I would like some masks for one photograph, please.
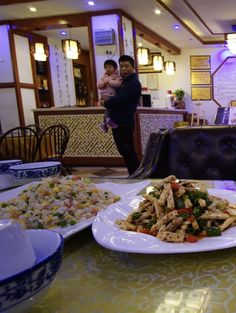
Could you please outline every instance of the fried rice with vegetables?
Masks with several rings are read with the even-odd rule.
[[[66,227],[74,225],[83,220],[89,219],[97,214],[101,210],[120,199],[120,197],[109,191],[97,188],[95,184],[87,182],[81,178],[74,176],[67,176],[69,177],[57,178],[47,178],[38,184],[31,185],[20,193],[17,197],[6,201],[0,202],[0,219],[10,218],[19,222],[27,229],[49,229],[59,227]]]

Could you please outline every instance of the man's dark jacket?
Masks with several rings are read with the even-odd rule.
[[[127,126],[134,127],[134,114],[137,108],[140,99],[141,93],[141,85],[139,81],[136,73],[133,73],[126,77],[125,77],[123,82],[121,86],[117,91],[115,96],[110,98],[109,100],[105,101],[104,106],[108,109],[110,113],[110,117],[114,122],[120,126]]]

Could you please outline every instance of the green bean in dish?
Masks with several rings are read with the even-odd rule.
[[[225,229],[236,225],[236,206],[230,204],[227,200],[211,195],[205,190],[200,190],[194,186],[194,184],[188,181],[181,181],[172,175],[167,177],[155,185],[152,191],[145,195],[143,200],[135,210],[128,215],[127,219],[123,220],[117,220],[116,222],[122,230],[133,231],[148,234],[154,236],[163,241],[179,243],[180,242],[195,242],[207,236],[220,236]]]

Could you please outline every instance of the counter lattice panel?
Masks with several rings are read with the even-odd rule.
[[[44,115],[39,116],[39,124],[41,128],[45,128],[51,125],[58,124],[63,124],[67,126],[70,130],[70,139],[65,153],[65,157],[119,157],[120,156],[113,142],[111,130],[106,134],[100,129],[100,125],[103,119],[103,114],[84,114],[78,115]]]

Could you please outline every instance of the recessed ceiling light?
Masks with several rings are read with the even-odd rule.
[[[69,23],[65,20],[59,20],[59,24],[64,25]]]
[[[176,31],[180,29],[180,25],[179,24],[175,24],[174,26],[173,24],[173,30],[177,30]]]
[[[157,15],[160,15],[161,14],[161,10],[159,9],[155,9],[154,13]]]
[[[29,10],[32,12],[36,12],[38,10],[34,7],[29,7]]]
[[[61,31],[61,35],[64,35],[62,36],[67,35],[67,32],[65,31]]]
[[[96,4],[95,3],[94,1],[88,1],[88,5],[92,6]]]

